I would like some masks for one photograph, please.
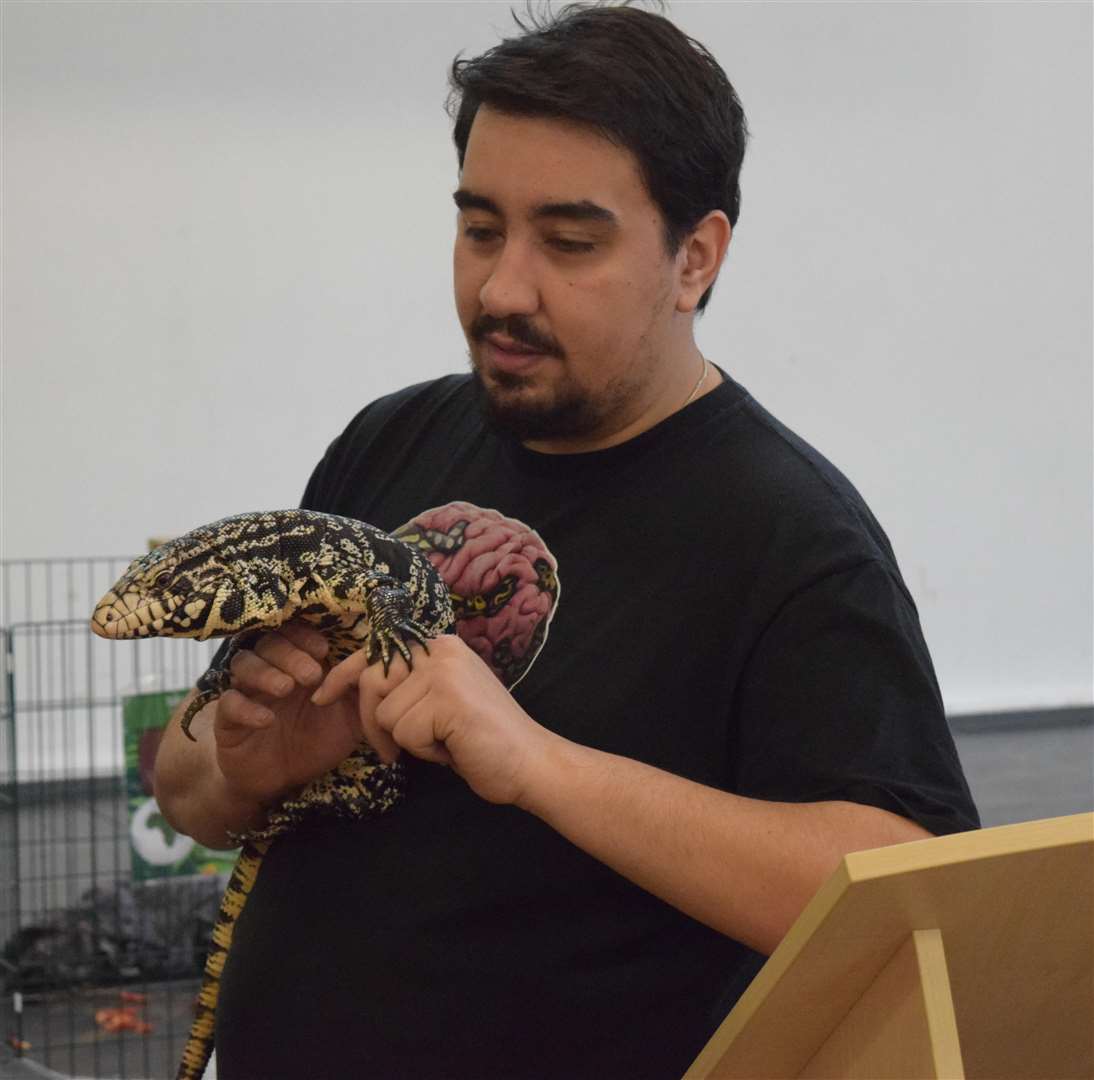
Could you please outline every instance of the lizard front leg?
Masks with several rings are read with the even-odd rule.
[[[398,651],[407,663],[408,669],[412,667],[411,653],[407,644],[408,639],[416,640],[428,654],[427,640],[435,635],[431,631],[413,618],[413,598],[405,586],[390,579],[380,579],[368,594],[366,600],[370,627],[366,645],[366,654],[370,664],[378,650],[382,660],[384,672],[388,674],[392,657],[392,648]]]

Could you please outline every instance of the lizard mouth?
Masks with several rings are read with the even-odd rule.
[[[98,636],[110,639],[126,639],[162,633],[172,612],[178,607],[178,601],[170,596],[162,602],[158,600],[143,600],[138,594],[128,593],[120,595],[111,590],[96,605],[90,624],[91,628]]]

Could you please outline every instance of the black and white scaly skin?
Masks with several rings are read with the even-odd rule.
[[[411,665],[410,641],[425,642],[450,629],[454,621],[447,587],[428,559],[409,545],[361,521],[311,511],[283,510],[240,514],[200,527],[136,560],[97,605],[90,624],[97,635],[115,639],[168,636],[204,639],[232,636],[224,657],[198,678],[198,694],[181,718],[181,727],[190,739],[190,723],[199,711],[229,688],[231,658],[262,634],[291,619],[305,619],[329,639],[331,664],[365,648],[369,661],[381,660],[386,673],[395,650]],[[264,828],[236,837],[243,847],[220,906],[193,1026],[177,1074],[178,1080],[199,1080],[211,1055],[219,983],[234,928],[271,841],[301,821],[322,818],[363,819],[385,812],[403,795],[404,775],[401,764],[385,765],[365,743],[338,766],[271,810]]]

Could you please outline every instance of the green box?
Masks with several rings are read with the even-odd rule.
[[[132,876],[135,881],[200,874],[224,874],[230,872],[236,860],[235,853],[209,849],[172,829],[160,812],[152,792],[153,765],[160,738],[174,710],[186,695],[188,690],[149,692],[123,696],[122,703]]]

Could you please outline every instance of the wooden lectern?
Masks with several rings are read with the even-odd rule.
[[[818,892],[684,1076],[686,1080],[734,1078],[861,1078],[865,1080],[1018,1080],[1094,1079],[1094,814],[1088,813],[940,837],[850,854]]]

